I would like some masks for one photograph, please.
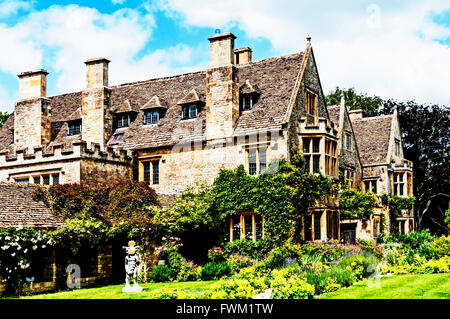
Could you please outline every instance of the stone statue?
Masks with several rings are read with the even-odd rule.
[[[129,241],[128,246],[123,248],[126,249],[127,254],[125,258],[126,281],[125,286],[122,290],[124,292],[140,292],[143,288],[138,285],[137,277],[138,273],[138,267],[140,263],[139,257],[137,253],[136,243],[133,241]],[[133,282],[133,286],[130,285],[131,279]]]

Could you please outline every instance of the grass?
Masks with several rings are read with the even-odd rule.
[[[197,281],[193,282],[179,282],[157,283],[153,283],[139,284],[144,288],[142,292],[138,293],[122,293],[123,284],[119,285],[113,285],[95,288],[85,288],[68,291],[45,294],[40,294],[29,296],[23,296],[19,299],[152,299],[155,293],[162,290],[164,288],[176,289],[179,291],[183,291],[192,295],[199,295],[211,289],[210,286],[217,281]]]
[[[326,299],[450,299],[450,274],[445,273],[443,274],[431,274],[409,275],[396,275],[381,278],[380,284],[380,288],[374,287],[368,287],[366,283],[359,283],[352,286],[338,290],[334,292],[321,295],[319,298]]]
[[[380,288],[370,287],[365,283],[358,283],[350,287],[344,288],[337,291],[319,296],[320,299],[450,299],[450,274],[397,275],[384,277],[380,279]],[[22,299],[26,299],[30,298],[35,299],[152,299],[160,291],[164,288],[175,289],[194,295],[198,295],[211,290],[211,285],[217,281],[196,281],[194,282],[182,282],[154,283],[140,284],[145,289],[140,293],[122,293],[122,289],[124,285],[113,285],[95,288],[86,288],[54,293],[20,297]]]

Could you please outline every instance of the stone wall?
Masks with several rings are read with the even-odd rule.
[[[133,158],[125,151],[118,151],[108,148],[105,151],[101,150],[99,144],[93,144],[91,148],[87,147],[86,142],[75,142],[69,147],[63,147],[63,145],[55,145],[51,148],[44,151],[42,147],[34,148],[34,153],[26,153],[17,150],[15,154],[10,154],[6,152],[0,153],[0,182],[13,182],[18,178],[29,177],[31,184],[33,176],[52,174],[59,174],[59,183],[78,183],[82,182],[91,183],[103,182],[107,180],[129,180],[132,178]]]
[[[248,170],[248,163],[246,146],[253,145],[269,145],[267,152],[267,162],[287,156],[287,144],[285,136],[276,132],[272,132],[272,134],[261,134],[258,136],[244,137],[222,141],[197,142],[193,144],[181,144],[174,147],[142,151],[139,152],[138,157],[140,174],[138,179],[143,180],[142,162],[148,160],[159,160],[160,182],[158,185],[150,185],[156,190],[162,192],[181,192],[198,180],[203,179],[212,184],[221,169],[233,169],[242,163]]]
[[[303,133],[298,124],[302,117],[308,117],[307,110],[306,111],[307,106],[306,91],[307,88],[317,93],[317,116],[328,120],[328,115],[325,102],[313,53],[311,47],[308,47],[305,52],[305,56],[301,71],[303,74],[301,81],[298,85],[298,90],[294,101],[290,101],[293,103],[290,121],[288,124],[289,159],[300,150],[300,141],[299,136]]]
[[[80,180],[87,184],[93,185],[98,184],[103,185],[114,182],[125,182],[133,180],[133,167],[127,163],[119,162],[115,162],[103,161],[96,159],[82,159],[80,163]]]
[[[80,278],[81,287],[88,287],[97,284],[103,284],[108,283],[112,275],[112,247],[109,243],[98,248],[98,253],[97,260],[98,258],[97,272],[96,276]],[[57,272],[65,272],[65,270],[68,265],[63,265],[57,264],[55,252],[53,252],[53,258],[45,258],[45,264],[44,266],[46,272],[52,273],[44,278],[51,281],[36,282],[29,284],[25,284],[22,290],[22,295],[38,293],[50,292],[55,290],[57,286],[56,282]],[[1,283],[1,276],[0,278],[0,296],[5,290],[5,285]]]

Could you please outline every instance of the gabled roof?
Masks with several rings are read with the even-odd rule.
[[[71,114],[67,119],[67,121],[71,121],[78,120],[82,119],[81,107],[79,107],[76,111]]]
[[[10,183],[0,183],[0,227],[26,225],[47,228],[57,227],[63,225],[62,221],[52,214],[49,208],[42,201],[34,201],[32,198],[33,191],[37,186],[24,184]]]
[[[390,139],[392,120],[393,115],[384,115],[382,116],[370,117],[352,120],[352,124],[356,139],[360,155],[362,165],[387,163],[387,159]]]
[[[112,109],[113,113],[118,113],[135,112],[139,112],[139,108],[135,103],[131,104],[129,100],[125,100],[124,102],[115,106],[116,107]]]
[[[186,104],[198,102],[202,102],[202,100],[200,97],[200,96],[195,89],[193,89],[187,93],[182,99],[177,102],[177,104],[181,105]]]
[[[330,120],[335,123],[336,127],[337,126],[339,125],[340,117],[340,105],[332,105],[334,106],[329,106],[327,107]]]
[[[174,145],[181,141],[187,141],[202,138],[205,134],[205,108],[200,109],[197,119],[193,120],[181,120],[179,103],[188,102],[193,99],[204,101],[206,94],[206,71],[190,73],[138,82],[124,84],[110,87],[111,92],[110,97],[112,110],[120,110],[128,102],[132,109],[139,109],[150,101],[156,95],[160,101],[165,101],[167,110],[156,125],[143,125],[143,110],[138,111],[136,118],[127,130],[118,146],[128,149],[141,148],[148,148]],[[251,134],[262,131],[280,130],[288,110],[291,95],[304,57],[303,52],[290,55],[237,65],[239,80],[239,86],[245,85],[247,81],[260,90],[258,101],[254,103],[252,110],[241,115],[237,121],[234,132],[235,136]],[[81,106],[81,92],[72,93],[49,97],[52,111],[52,137],[55,143],[61,143],[80,140],[80,135],[67,136],[67,125],[65,121]],[[0,130],[0,151],[9,147],[12,136],[10,129],[14,127],[14,116],[12,115]]]
[[[141,107],[141,109],[145,110],[146,109],[153,109],[157,108],[161,109],[166,109],[167,107],[167,103],[163,100],[162,100],[156,95],[154,95],[148,102]]]
[[[255,93],[259,94],[260,92],[260,91],[257,85],[255,84],[252,85],[248,79],[247,79],[244,84],[240,87],[240,93],[243,94],[250,94]]]

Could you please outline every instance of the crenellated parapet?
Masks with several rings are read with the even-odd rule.
[[[132,151],[130,151],[108,147],[102,149],[98,143],[90,143],[90,147],[86,141],[75,141],[70,143],[54,144],[47,147],[37,146],[39,147],[34,147],[32,152],[28,152],[28,148],[15,149],[15,151],[4,151],[0,152],[0,169],[18,165],[22,165],[60,161],[66,161],[80,159],[90,159],[107,162],[118,163],[132,166],[134,159]]]

